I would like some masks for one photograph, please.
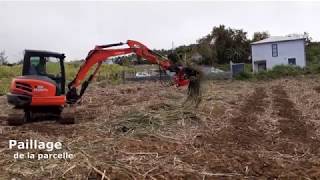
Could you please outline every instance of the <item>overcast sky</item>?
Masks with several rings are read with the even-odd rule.
[[[249,39],[255,31],[269,31],[271,35],[284,35],[292,33],[299,33],[308,32],[314,40],[320,40],[320,25],[319,21],[320,13],[320,2],[196,2],[0,2],[0,50],[5,50],[11,62],[21,59],[24,49],[38,49],[64,52],[68,59],[84,59],[88,51],[98,44],[114,43],[130,39],[137,40],[152,48],[171,48],[173,40],[175,46],[186,44],[195,43],[197,39],[209,33],[213,27],[222,24],[235,28],[240,28],[248,32]]]

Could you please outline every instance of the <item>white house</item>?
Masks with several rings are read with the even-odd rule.
[[[259,41],[251,43],[252,56],[252,60],[253,72],[257,72],[261,70],[272,69],[276,65],[294,65],[302,67],[305,67],[306,63],[305,50],[305,37],[301,36],[294,35],[292,36],[278,36],[270,37],[266,39]]]

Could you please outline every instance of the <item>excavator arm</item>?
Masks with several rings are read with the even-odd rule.
[[[73,104],[77,102],[81,97],[90,83],[94,78],[96,74],[101,66],[102,62],[106,61],[108,58],[116,56],[129,54],[134,53],[138,56],[141,57],[154,64],[159,64],[162,69],[166,71],[176,72],[174,79],[175,83],[179,86],[183,86],[188,84],[189,80],[186,79],[185,72],[186,72],[184,68],[179,66],[175,66],[171,61],[159,54],[151,50],[147,47],[141,43],[133,40],[129,40],[125,43],[112,44],[97,46],[92,50],[88,54],[84,62],[81,66],[76,76],[68,85],[68,91],[66,96],[68,104]],[[93,73],[89,76],[87,80],[82,83],[82,82],[85,78],[92,67],[97,64],[96,68]],[[110,49],[112,47],[125,45],[126,43],[129,47],[128,48]],[[81,89],[79,95],[77,92],[77,88],[82,84]]]

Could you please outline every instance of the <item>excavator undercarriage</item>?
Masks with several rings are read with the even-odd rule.
[[[75,106],[57,107],[45,107],[39,106],[41,107],[29,107],[25,108],[13,107],[8,115],[8,117],[7,121],[9,125],[15,125],[13,126],[21,125],[28,122],[32,122],[39,121],[44,119],[49,120],[55,120],[60,123],[63,124],[71,124],[75,123],[75,116],[76,108]]]

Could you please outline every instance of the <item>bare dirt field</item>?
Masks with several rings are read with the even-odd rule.
[[[5,97],[0,97],[0,179],[18,178],[25,179],[103,179],[140,179],[290,179],[320,179],[320,77],[308,77],[287,78],[270,81],[249,82],[239,81],[209,81],[204,83],[202,102],[197,109],[185,102],[186,91],[171,87],[163,87],[158,83],[139,83],[102,87],[98,85],[93,86],[78,107],[76,113],[77,123],[73,125],[62,125],[52,121],[33,122],[17,127],[7,126],[5,120],[6,112],[8,108]],[[70,160],[13,160],[14,151],[8,149],[8,139],[35,139],[45,141],[62,141],[64,150],[76,156]],[[29,150],[34,153],[38,150]]]

